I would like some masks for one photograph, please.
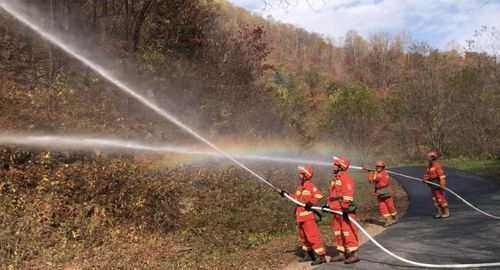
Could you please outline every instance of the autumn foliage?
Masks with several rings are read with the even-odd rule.
[[[384,159],[391,163],[421,160],[427,150],[434,149],[446,157],[462,156],[495,159],[499,155],[500,114],[499,109],[500,77],[498,55],[458,50],[438,50],[405,34],[395,35],[381,33],[365,38],[352,31],[348,32],[342,44],[270,18],[264,19],[223,1],[207,0],[63,0],[25,0],[16,1],[39,11],[32,19],[64,37],[156,103],[167,109],[208,138],[229,138],[237,143],[283,141],[306,151],[318,144],[332,145],[358,160]],[[235,167],[217,164],[165,165],[159,157],[149,159],[121,153],[59,153],[1,145],[1,160],[8,168],[0,169],[0,265],[31,269],[43,263],[46,268],[81,266],[85,269],[96,266],[103,268],[192,268],[200,264],[196,257],[203,258],[205,268],[216,268],[227,257],[252,254],[252,250],[293,231],[293,207],[280,202],[276,194],[253,180]],[[194,139],[121,92],[102,78],[30,31],[4,12],[0,13],[0,131],[67,134],[98,134],[148,142],[191,143]],[[265,176],[274,183],[293,189],[294,176],[279,168],[264,166]],[[365,213],[372,213],[371,190],[366,185],[361,191]],[[498,38],[498,29],[484,28],[477,33]],[[253,257],[240,258],[237,263],[258,267]],[[273,266],[279,265],[280,258],[269,256]],[[361,213],[361,220],[369,220],[372,216]]]

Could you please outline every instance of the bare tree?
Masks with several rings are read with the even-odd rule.
[[[141,28],[145,20],[147,15],[151,9],[153,5],[153,0],[149,0],[144,2],[142,7],[138,14],[136,14],[135,18],[134,18],[132,26],[132,33],[130,41],[131,41],[130,49],[132,53],[133,52],[137,51],[139,45]]]

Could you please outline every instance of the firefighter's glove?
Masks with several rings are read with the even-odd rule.
[[[283,190],[279,190],[279,194],[283,197],[285,197],[285,193],[287,196],[289,193],[287,191]]]
[[[343,218],[347,221],[349,221],[349,208],[342,208],[342,214]]]
[[[307,202],[305,205],[305,210],[307,211],[311,211],[312,209],[313,204],[311,202]]]
[[[324,212],[328,212],[329,208],[330,209],[328,205],[326,204],[324,205],[323,205],[321,209],[323,213]]]

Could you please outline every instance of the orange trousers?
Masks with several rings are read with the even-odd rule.
[[[395,216],[397,215],[397,211],[395,207],[393,197],[386,198],[384,199],[379,196],[378,198],[380,213],[384,218],[387,218],[391,216]]]
[[[334,235],[337,250],[341,253],[350,253],[357,250],[359,245],[358,242],[357,227],[356,229],[355,225],[347,221],[340,215],[335,215],[333,219],[333,223]],[[356,218],[356,213],[350,213],[349,217],[355,220]]]
[[[326,251],[321,240],[319,230],[317,224],[314,220],[308,220],[303,222],[299,222],[299,233],[302,245],[303,251],[307,251],[312,249],[318,256],[325,255]]]
[[[448,207],[448,205],[444,190],[440,189],[435,189],[437,190],[431,190],[432,192],[432,198],[435,206],[438,207]]]

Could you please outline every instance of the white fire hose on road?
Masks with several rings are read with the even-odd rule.
[[[448,191],[467,205],[480,213],[481,213],[491,218],[500,220],[500,217],[486,212],[473,205],[458,194],[452,190],[446,187],[445,186],[444,190]],[[403,174],[388,170],[386,171],[390,173],[391,174],[418,181],[428,184],[440,187],[440,185],[429,181],[425,181],[422,179]],[[351,166],[349,167],[353,169],[364,170],[362,167],[356,166]]]
[[[429,268],[469,268],[492,267],[500,267],[500,262],[485,263],[455,264],[434,264],[424,263],[418,262],[404,258],[392,252],[386,248],[376,240],[355,220],[349,217],[350,221],[371,241],[380,249],[387,254],[392,257],[398,260],[414,266]],[[338,215],[342,215],[342,212],[332,210],[328,208],[313,206],[312,209],[319,211],[325,211],[334,214]],[[306,205],[298,201],[285,193],[285,197],[289,200],[296,204],[302,206]]]

